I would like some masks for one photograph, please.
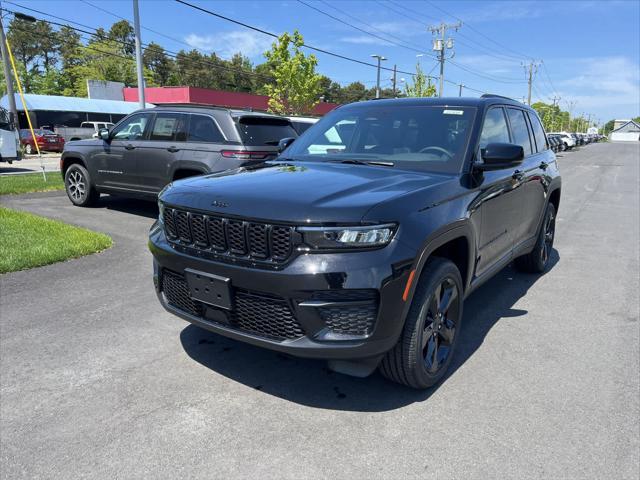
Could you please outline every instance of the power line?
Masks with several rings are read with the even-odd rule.
[[[411,46],[402,45],[382,36],[376,34],[361,28],[340,18],[335,16],[316,7],[309,4],[302,0],[295,0],[299,3],[317,12],[353,29],[370,36],[391,44],[398,47],[407,49],[415,52],[422,53],[425,49],[418,49]]]
[[[468,72],[479,77],[487,79],[495,82],[509,84],[519,84],[526,83],[525,81],[514,79],[516,78],[506,78],[496,77],[480,72],[478,72],[460,64],[449,59],[449,63],[450,63],[458,68]]]
[[[260,28],[250,25],[214,12],[199,6],[190,3],[183,0],[175,0],[176,2],[202,12],[230,22],[274,38],[278,38],[278,35]],[[316,47],[310,45],[306,43],[302,46],[314,51],[355,63],[375,68],[378,66],[375,64],[360,60]],[[402,73],[413,76],[415,73],[398,70],[398,73]],[[393,69],[388,67],[381,67],[382,70],[393,71]]]

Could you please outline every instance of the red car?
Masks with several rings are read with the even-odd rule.
[[[62,152],[64,147],[65,142],[63,137],[51,131],[42,129],[35,129],[34,132],[38,146],[41,151],[47,151]],[[30,129],[20,129],[20,138],[21,144],[25,146],[25,151],[28,155],[37,152]]]

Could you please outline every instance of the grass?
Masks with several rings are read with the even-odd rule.
[[[64,189],[64,182],[59,172],[49,172],[46,176],[47,180],[45,182],[41,173],[25,174],[0,175],[0,195],[51,191]]]
[[[102,251],[112,246],[112,239],[107,235],[24,212],[21,212],[0,207],[0,274],[41,266]]]

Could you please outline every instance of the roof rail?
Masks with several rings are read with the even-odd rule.
[[[515,101],[517,102],[518,101],[512,98],[500,95],[494,94],[486,93],[481,95],[481,98],[500,98]]]

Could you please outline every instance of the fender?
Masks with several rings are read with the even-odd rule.
[[[84,155],[79,152],[71,151],[64,151],[60,159],[60,171],[63,178],[64,179],[65,172],[67,167],[72,163],[78,163],[88,170],[88,166],[84,157]]]
[[[401,319],[403,326],[412,302],[414,294],[422,272],[427,261],[435,250],[448,242],[461,237],[466,238],[468,246],[468,255],[467,273],[466,278],[462,278],[465,294],[470,284],[473,274],[475,259],[475,236],[469,222],[465,219],[449,224],[434,232],[425,240],[416,259],[411,267],[411,271],[415,271],[402,312]]]

